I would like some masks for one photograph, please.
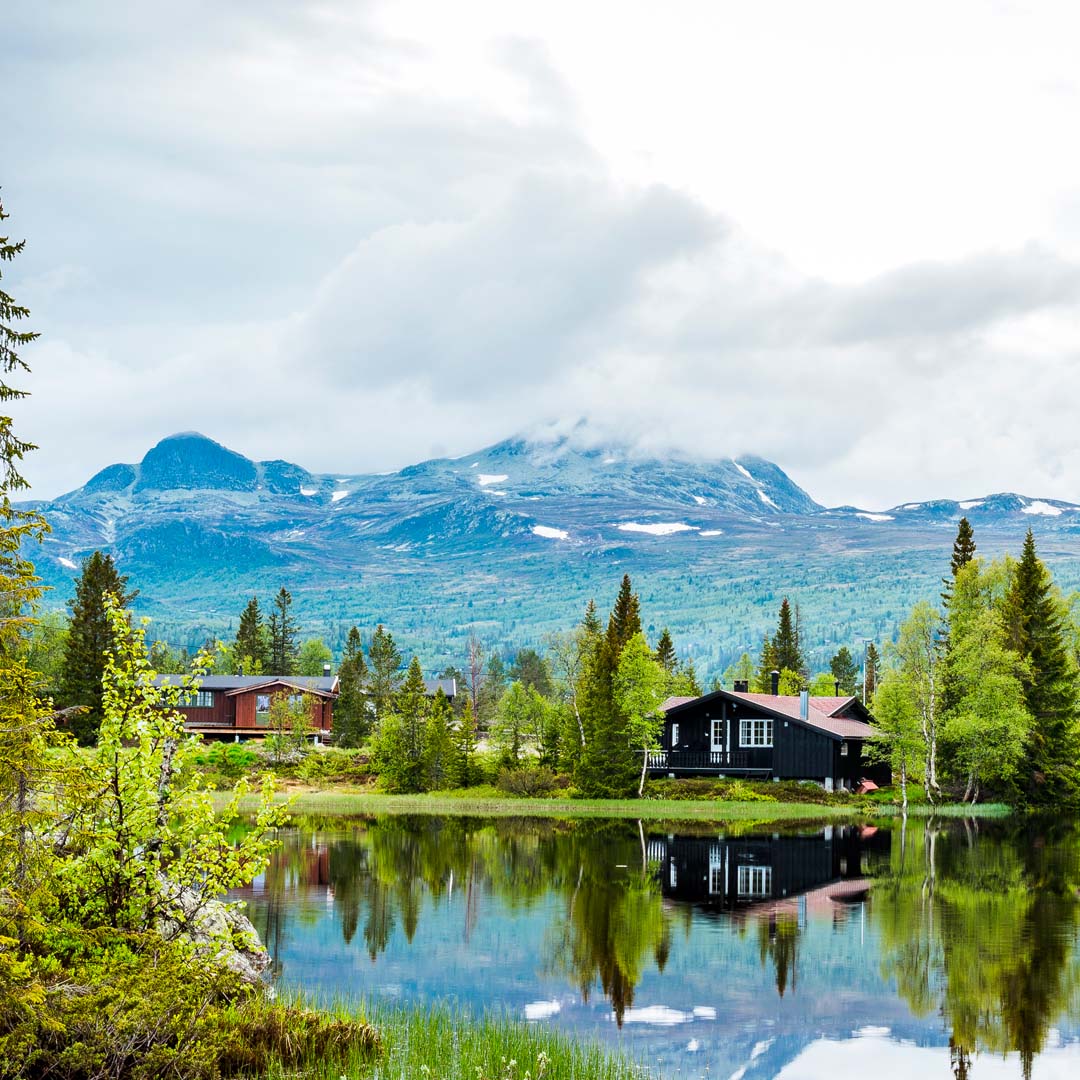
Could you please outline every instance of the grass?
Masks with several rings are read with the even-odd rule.
[[[360,1051],[333,1062],[319,1055],[288,1068],[272,1067],[262,1075],[268,1080],[292,1080],[299,1075],[312,1080],[476,1080],[592,1080],[640,1080],[648,1071],[624,1056],[509,1017],[489,1016],[478,1018],[446,1006],[428,1005],[377,1007],[366,1016],[379,1033],[383,1048],[377,1057]],[[327,1010],[345,1019],[362,1011],[340,1006]]]
[[[379,814],[422,814],[452,816],[569,818],[623,818],[657,820],[762,821],[818,820],[865,815],[868,811],[861,805],[844,806],[758,801],[736,802],[643,799],[639,800],[535,799],[484,796],[475,798],[434,794],[407,795],[301,790],[292,795],[294,813],[343,817]],[[241,810],[254,812],[258,796],[251,795],[241,801]],[[222,805],[227,798],[227,792],[214,795]]]
[[[1008,805],[1000,803],[987,803],[971,805],[967,803],[939,805],[935,807],[926,802],[908,805],[908,817],[959,817],[1004,818],[1014,813]],[[901,806],[892,804],[883,804],[877,808],[881,816],[901,818]]]

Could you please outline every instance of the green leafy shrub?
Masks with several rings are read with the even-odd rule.
[[[364,783],[372,778],[369,755],[361,751],[338,748],[327,748],[313,751],[307,755],[297,768],[296,773],[298,778],[312,783],[327,782],[343,782]]]
[[[499,771],[496,786],[500,792],[518,797],[542,798],[550,796],[559,786],[557,777],[550,769],[544,766],[515,769],[504,768]]]

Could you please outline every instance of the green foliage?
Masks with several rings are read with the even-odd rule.
[[[779,671],[777,650],[772,639],[767,633],[763,639],[756,671],[751,686],[751,691],[758,693],[772,693],[772,671]]]
[[[126,608],[137,595],[137,591],[126,591],[128,577],[119,573],[111,555],[96,551],[83,562],[80,576],[76,582],[76,596],[71,600],[72,616],[66,642],[57,703],[67,707],[81,707],[81,711],[72,717],[71,728],[81,744],[88,745],[95,741],[103,712],[103,678],[106,665],[106,654],[112,643],[112,625],[106,609],[107,596],[115,596],[121,608]]]
[[[370,671],[367,683],[374,711],[376,725],[380,724],[383,718],[393,706],[393,700],[402,658],[391,633],[379,624],[373,634],[369,648]]]
[[[509,672],[509,679],[534,690],[543,697],[550,697],[554,691],[551,672],[548,662],[534,648],[524,648],[517,651]]]
[[[426,789],[426,775],[425,762],[428,708],[419,660],[414,656],[401,686],[395,697],[395,711],[382,718],[375,740],[374,755],[380,778],[388,790],[398,792],[418,792]]]
[[[1037,555],[1033,534],[1029,529],[1005,605],[1005,622],[1009,645],[1026,664],[1023,682],[1025,705],[1032,718],[1024,777],[1019,778],[1019,795],[1030,807],[1080,806],[1080,675],[1069,645],[1067,606],[1054,588],[1051,577]]]
[[[536,798],[548,797],[559,789],[559,782],[554,772],[545,766],[512,769],[504,767],[500,769],[496,781],[498,791],[515,797]]]
[[[833,675],[828,672],[819,672],[810,680],[809,687],[809,692],[811,696],[818,697],[824,697],[833,696],[835,692],[835,681]]]
[[[725,670],[722,677],[723,686],[731,691],[737,681],[744,681],[749,685],[755,681],[755,669],[753,661],[748,652],[743,652],[735,663]]]
[[[257,597],[251,597],[240,616],[238,631],[232,652],[232,658],[237,674],[257,674],[270,673],[271,661],[271,645],[269,629],[264,623]]]
[[[849,649],[845,646],[841,646],[830,662],[830,673],[833,683],[839,685],[839,692],[843,695],[854,695],[859,681],[859,666]],[[835,688],[828,693],[835,693]]]
[[[354,626],[349,631],[342,661],[338,671],[339,687],[339,696],[334,705],[334,737],[338,744],[345,747],[358,747],[363,745],[370,734],[373,715],[372,708],[367,695],[368,670],[364,657],[359,629]]]
[[[454,746],[457,780],[461,787],[469,787],[481,782],[483,771],[478,761],[477,748],[478,737],[475,718],[471,700],[467,698],[463,712],[454,734]]]
[[[642,632],[639,597],[633,590],[629,575],[624,575],[617,598],[609,619],[607,632],[609,649],[616,662],[621,651],[633,636]]]
[[[653,657],[643,634],[637,631],[628,641],[621,652],[613,679],[613,691],[616,707],[626,718],[626,733],[630,742],[641,754],[641,771],[638,789],[639,796],[643,793],[649,752],[658,749],[664,719],[659,707],[667,694],[668,680],[667,672]]]
[[[249,1076],[275,1069],[294,1069],[317,1059],[332,1063],[375,1057],[381,1049],[379,1036],[365,1021],[318,1013],[292,1004],[273,1002],[216,966],[193,963],[189,952],[177,943],[165,944],[154,936],[108,940],[67,957],[63,971],[47,977],[36,1008],[13,1014],[9,1004],[0,1024],[0,1055],[5,1076],[67,1080],[110,1077],[120,1080],[155,1080],[166,1075],[177,1080],[217,1080],[221,1077]]]
[[[314,677],[319,677],[323,675],[325,666],[332,665],[332,653],[329,647],[319,638],[307,639],[300,647],[297,664],[297,673],[303,676]]]
[[[538,749],[543,736],[546,711],[544,700],[535,688],[515,681],[501,698],[490,730],[490,740],[502,765],[516,767],[520,765],[526,753],[532,754]]]
[[[492,654],[483,672],[476,698],[476,713],[478,726],[481,730],[490,731],[495,720],[503,696],[506,691],[507,681],[504,664],[498,654]]]
[[[678,660],[669,630],[666,626],[662,631],[653,657],[665,670],[670,675],[674,675]]]
[[[284,809],[273,806],[267,791],[252,828],[236,846],[225,841],[226,831],[238,815],[237,800],[246,787],[239,785],[236,799],[219,815],[199,785],[197,771],[189,767],[200,750],[199,742],[185,733],[183,717],[174,707],[180,694],[193,683],[187,677],[165,687],[154,687],[142,628],[131,628],[116,598],[107,595],[104,609],[111,634],[104,675],[103,714],[96,751],[79,759],[84,783],[64,790],[58,796],[60,819],[67,822],[69,847],[57,890],[62,912],[83,928],[103,927],[130,932],[148,932],[163,918],[186,922],[181,901],[185,890],[196,884],[207,900],[250,881],[263,867],[274,844],[274,830],[284,819]]]
[[[40,675],[43,688],[48,692],[55,694],[60,683],[69,628],[69,620],[64,612],[51,612],[39,616],[28,629],[25,662],[28,668]]]
[[[460,782],[462,770],[455,750],[453,732],[454,715],[449,701],[440,687],[431,703],[425,736],[424,757],[425,787],[429,790],[438,790],[456,787]]]
[[[298,778],[311,783],[365,783],[372,778],[372,774],[369,755],[357,750],[330,747],[316,749],[305,756],[296,771]]]
[[[794,696],[799,694],[804,687],[804,680],[800,672],[787,668],[783,668],[780,672],[778,688],[778,693],[782,696]]]
[[[292,596],[283,585],[274,599],[269,623],[270,665],[270,675],[288,676],[296,673],[298,661],[298,652],[297,639],[299,631],[296,619],[291,614]]]
[[[796,626],[788,599],[784,597],[779,613],[777,631],[771,642],[775,655],[775,669],[793,672],[801,678],[806,665],[800,647],[798,626]]]

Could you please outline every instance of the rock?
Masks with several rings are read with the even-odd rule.
[[[206,899],[192,888],[179,888],[173,894],[175,914],[161,916],[154,927],[165,940],[183,940],[193,944],[197,958],[222,966],[248,982],[263,985],[262,976],[272,961],[254,926],[238,907],[216,899]]]

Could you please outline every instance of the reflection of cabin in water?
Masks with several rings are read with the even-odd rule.
[[[817,781],[829,789],[854,789],[865,778],[884,785],[889,779],[887,767],[867,765],[863,746],[874,734],[869,713],[855,697],[812,697],[805,693],[793,696],[777,694],[778,673],[774,673],[772,694],[747,693],[746,683],[737,683],[735,691],[720,690],[694,698],[670,698],[661,706],[666,715],[660,749],[649,756],[649,770],[655,775],[705,775]]]
[[[662,892],[666,899],[691,903],[708,914],[791,913],[802,921],[816,911],[836,913],[838,906],[862,902],[870,887],[870,861],[875,853],[888,854],[889,835],[870,828],[852,826],[827,827],[817,833],[791,836],[751,835],[740,837],[651,837],[647,856],[655,863]]]

